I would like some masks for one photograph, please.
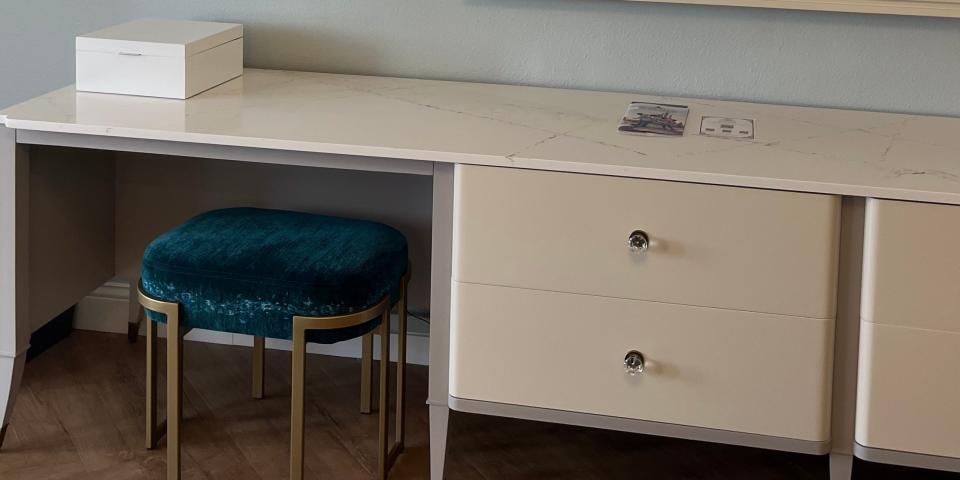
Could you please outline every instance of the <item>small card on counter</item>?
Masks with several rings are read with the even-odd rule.
[[[688,106],[637,102],[631,102],[628,106],[618,128],[620,133],[653,136],[679,136],[683,135],[689,110]]]

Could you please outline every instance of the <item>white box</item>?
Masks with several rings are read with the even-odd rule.
[[[76,90],[81,91],[185,99],[242,75],[243,63],[243,26],[238,24],[176,20],[140,19],[76,37]]]

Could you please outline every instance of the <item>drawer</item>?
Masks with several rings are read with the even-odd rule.
[[[863,291],[861,313],[864,320],[881,324],[906,326],[929,329],[960,332],[960,236],[960,207],[944,205],[870,199],[866,208]]]
[[[891,325],[884,325],[863,321],[861,325],[861,334],[856,421],[856,442],[868,447],[948,457],[960,457],[960,378],[955,367],[960,363],[960,333],[929,330]]]
[[[613,298],[454,282],[450,358],[450,395],[459,398],[629,418],[814,441],[828,441],[831,377],[833,321]],[[633,349],[644,354],[647,370],[636,376],[627,375],[623,365],[626,354]]]
[[[466,282],[820,318],[834,318],[840,198],[832,196],[591,175],[458,165],[456,172],[453,279]],[[627,247],[628,238],[636,229],[648,234],[649,250],[636,254]]]

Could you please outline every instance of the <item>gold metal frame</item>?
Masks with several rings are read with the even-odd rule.
[[[146,449],[152,449],[156,448],[159,438],[164,435],[165,426],[165,422],[158,426],[157,422],[157,325],[153,321],[147,321],[146,334],[147,339],[146,352]]]
[[[396,389],[396,416],[395,438],[393,445],[389,444],[388,406],[389,402],[390,316],[391,308],[389,294],[375,306],[363,311],[348,315],[325,317],[293,316],[293,347],[291,409],[291,451],[290,480],[302,480],[304,467],[304,422],[306,331],[311,330],[326,330],[344,328],[364,324],[381,316],[381,323],[378,328],[362,337],[361,380],[361,413],[369,413],[372,402],[372,365],[373,333],[380,334],[380,347],[378,465],[377,478],[386,480],[388,472],[403,449],[405,429],[405,416],[406,316],[408,272],[401,281],[398,307],[398,339]]]
[[[167,435],[167,480],[179,480],[181,473],[180,452],[180,428],[182,421],[182,380],[183,332],[179,319],[179,304],[154,299],[146,295],[138,286],[139,303],[146,309],[166,315],[167,322],[167,421],[158,425],[157,400],[157,324],[151,320],[147,320],[146,333],[147,338],[146,355],[146,449],[155,449],[161,436]],[[253,376],[252,397],[263,398],[263,382],[265,341],[263,337],[254,337],[253,360]]]
[[[362,336],[361,371],[360,413],[364,414],[372,414],[372,404],[374,397],[374,393],[372,388],[373,366],[373,356],[374,332],[372,331]]]
[[[391,309],[389,295],[370,309],[350,315],[327,317],[293,316],[293,338],[291,432],[291,480],[303,480],[305,374],[306,334],[307,330],[329,330],[359,325],[381,317],[380,327],[362,336],[360,413],[370,413],[373,400],[372,378],[373,374],[373,334],[380,334],[381,356],[379,382],[379,408],[378,479],[386,479],[389,470],[403,450],[405,430],[405,394],[407,307],[408,272],[401,281],[398,305],[398,340],[397,353],[395,435],[394,443],[389,445],[388,407],[389,400],[390,316]],[[146,449],[155,449],[161,436],[167,435],[167,480],[179,480],[181,475],[181,459],[180,429],[182,421],[182,391],[183,331],[180,321],[180,304],[154,299],[146,295],[138,286],[139,303],[146,309],[165,315],[167,320],[167,421],[158,425],[157,404],[157,324],[151,320],[146,323]],[[254,337],[253,355],[252,397],[263,398],[264,356],[265,342],[263,337]]]
[[[264,396],[264,373],[265,351],[265,338],[260,336],[255,336],[253,345],[252,366],[252,397],[256,399],[262,399]]]
[[[166,426],[167,446],[167,480],[180,480],[180,444],[179,437],[182,418],[182,332],[179,319],[179,304],[161,301],[147,296],[138,286],[138,296],[140,304],[146,309],[166,315],[167,324],[167,416]],[[157,425],[157,352],[156,347],[157,325],[151,320],[147,327],[147,382],[146,445],[148,449],[155,448],[161,432]]]

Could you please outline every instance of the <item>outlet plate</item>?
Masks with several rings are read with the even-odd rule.
[[[754,119],[749,119],[721,117],[703,116],[701,120],[700,135],[727,138],[739,138],[754,139]]]

